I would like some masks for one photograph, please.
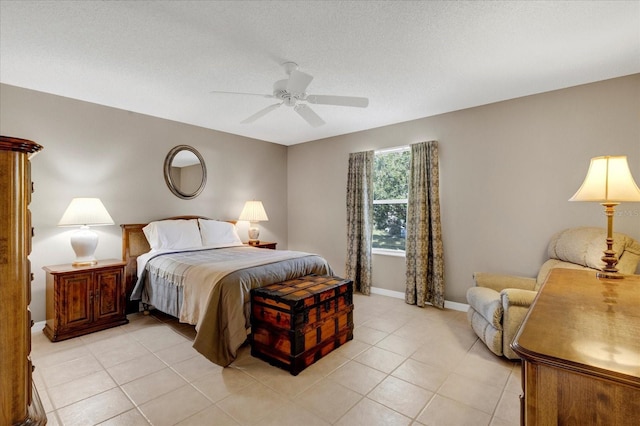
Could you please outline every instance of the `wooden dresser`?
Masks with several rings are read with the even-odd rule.
[[[32,321],[28,307],[31,299],[31,283],[32,279],[31,266],[28,257],[31,251],[32,228],[30,211],[28,209],[33,188],[31,181],[29,156],[41,150],[41,146],[31,141],[15,138],[0,136],[0,227],[0,425],[46,425],[46,416],[36,390],[32,383],[31,342],[31,331]]]
[[[640,425],[640,275],[634,275],[616,280],[598,279],[593,271],[554,269],[540,290],[511,346],[523,361],[522,380],[524,393],[522,402],[522,425]]]

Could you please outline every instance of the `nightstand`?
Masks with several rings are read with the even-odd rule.
[[[259,243],[255,244],[247,244],[253,247],[269,249],[271,249],[275,250],[276,248],[277,243],[276,242],[272,242],[260,241]]]
[[[42,267],[46,272],[46,324],[43,332],[52,341],[59,341],[128,323],[125,312],[126,303],[125,299],[124,270],[125,262],[114,259],[98,261],[96,265],[77,267],[68,264]]]

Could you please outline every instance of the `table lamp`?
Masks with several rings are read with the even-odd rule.
[[[260,233],[258,222],[263,221],[268,221],[267,215],[261,201],[247,201],[240,215],[238,220],[247,221],[251,223],[248,231],[249,239],[248,243],[251,245],[255,245],[259,244],[259,231]]]
[[[618,262],[613,246],[613,219],[615,206],[623,202],[640,202],[640,190],[636,184],[629,169],[626,156],[603,156],[592,158],[584,181],[576,193],[568,201],[587,201],[598,202],[605,207],[605,213],[607,217],[607,237],[606,241],[607,247],[602,258],[606,266],[596,275],[600,278],[618,279],[623,277],[615,267]]]
[[[113,225],[114,222],[101,201],[97,198],[74,198],[67,208],[57,226],[80,226],[80,229],[71,235],[71,245],[76,255],[76,260],[71,264],[74,266],[85,266],[98,264],[94,256],[98,241],[98,235],[90,229],[90,226],[96,226]]]

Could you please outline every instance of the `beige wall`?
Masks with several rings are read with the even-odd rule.
[[[315,252],[325,256],[338,274],[344,274],[345,241],[345,194],[348,153],[436,139],[440,142],[442,207],[447,286],[446,299],[462,303],[474,271],[484,270],[533,276],[545,256],[545,247],[551,232],[575,225],[605,226],[602,211],[598,204],[566,202],[583,180],[590,157],[609,154],[628,154],[632,171],[640,182],[640,75],[627,77],[489,105],[329,139],[287,147],[107,107],[0,84],[0,134],[34,140],[46,148],[32,160],[36,190],[31,207],[36,234],[31,258],[34,275],[32,306],[34,321],[44,321],[44,266],[70,262],[74,256],[69,243],[69,230],[55,226],[73,196],[100,196],[116,223],[137,223],[180,214],[199,214],[222,219],[236,219],[246,199],[262,199],[271,221],[261,224],[261,239],[279,242],[278,247]],[[170,148],[180,144],[192,145],[203,155],[207,166],[208,182],[202,194],[194,200],[180,200],[167,189],[162,175],[164,159]],[[374,286],[403,293],[404,258],[374,256]],[[121,254],[120,227],[116,226],[95,228],[100,235],[97,258],[119,258]],[[614,228],[640,239],[640,203],[619,206]],[[241,224],[241,237],[246,238],[246,224]]]
[[[607,226],[601,205],[567,201],[582,183],[591,157],[602,155],[627,155],[636,181],[640,184],[640,73],[632,76],[516,99],[290,147],[288,151],[289,216],[289,248],[319,252],[326,256],[338,274],[343,274],[346,249],[345,224],[345,194],[348,156],[350,152],[404,145],[427,140],[438,140],[440,149],[441,201],[446,273],[446,300],[465,303],[465,290],[472,285],[473,271],[489,271],[534,276],[546,255],[546,243],[553,232],[576,225]],[[374,256],[373,283],[376,287],[404,293],[404,257]],[[629,203],[618,206],[613,228],[640,240],[640,203]]]
[[[31,259],[35,280],[32,286],[32,313],[35,321],[45,320],[45,276],[41,266],[67,263],[73,260],[74,254],[69,243],[70,229],[56,226],[71,198],[81,196],[93,196],[101,198],[115,222],[116,226],[96,227],[100,240],[96,253],[97,258],[121,258],[121,236],[119,223],[139,223],[180,214],[197,214],[220,219],[236,219],[246,200],[261,199],[271,221],[261,224],[261,237],[265,240],[278,241],[279,247],[286,248],[287,236],[287,196],[286,147],[125,111],[0,84],[0,134],[32,140],[44,146],[44,150],[32,159],[32,176],[36,189],[31,206],[35,234]],[[191,145],[199,151],[207,164],[208,181],[201,195],[192,200],[182,200],[173,195],[166,186],[163,176],[164,159],[171,148],[180,144]],[[246,224],[240,224],[240,236],[246,240]]]

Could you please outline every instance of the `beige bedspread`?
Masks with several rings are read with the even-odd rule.
[[[238,247],[231,249],[225,250],[222,258],[218,255],[215,263],[205,263],[191,266],[184,272],[183,297],[180,313],[180,321],[194,325],[198,332],[204,315],[210,302],[210,295],[221,279],[233,272],[244,269],[310,255],[303,252],[270,250],[247,247]]]

